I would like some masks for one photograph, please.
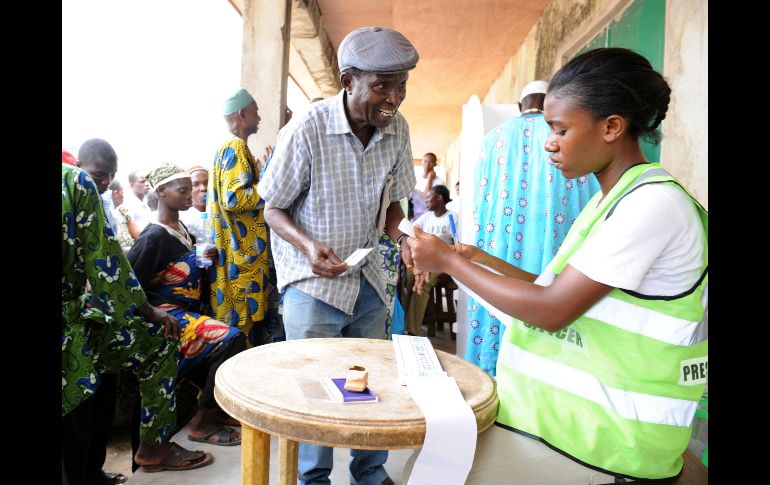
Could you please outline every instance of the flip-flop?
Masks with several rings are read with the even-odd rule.
[[[129,479],[121,473],[106,472],[102,471],[103,481],[103,485],[116,485],[121,484],[127,481]]]
[[[233,435],[236,431],[232,427],[223,425],[223,426],[203,437],[195,437],[188,434],[187,438],[191,441],[224,446],[233,446],[241,444],[241,440],[232,440]],[[218,434],[219,434],[219,437],[213,440],[209,439]]]
[[[179,464],[175,465],[166,464],[152,465],[141,465],[141,469],[148,473],[167,471],[176,471],[196,469],[207,465],[214,462],[213,454],[206,452],[186,450],[176,443],[172,442],[172,446],[164,456],[164,460],[179,463],[188,463],[184,465]],[[183,453],[201,454],[195,458],[184,458]]]

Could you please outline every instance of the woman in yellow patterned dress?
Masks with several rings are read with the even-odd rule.
[[[260,337],[267,304],[268,263],[267,230],[264,219],[264,202],[256,191],[258,169],[255,158],[248,149],[246,141],[250,134],[256,133],[260,119],[257,104],[245,89],[241,89],[226,101],[224,113],[229,128],[234,137],[225,143],[217,152],[209,184],[207,206],[215,236],[214,243],[219,256],[210,269],[211,292],[210,301],[215,318],[241,329],[247,336],[251,347],[262,342]]]

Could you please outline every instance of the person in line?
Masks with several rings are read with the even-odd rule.
[[[131,219],[135,222],[141,231],[152,219],[152,210],[149,204],[148,194],[150,190],[150,186],[145,177],[138,170],[130,173],[128,177],[129,185],[131,190],[124,194],[124,203],[129,210]]]
[[[448,187],[439,184],[431,189],[426,200],[428,211],[419,217],[413,224],[421,228],[424,232],[435,235],[450,246],[455,243],[451,231],[449,219],[450,215],[455,219],[457,225],[457,214],[447,210],[446,205],[450,200]],[[405,309],[405,321],[404,328],[409,335],[421,335],[423,319],[431,291],[443,273],[430,273],[429,277],[423,284],[421,293],[417,294],[413,290],[415,279],[412,268],[407,268],[407,276],[404,288],[402,301]]]
[[[115,217],[117,225],[117,230],[116,235],[122,248],[127,252],[141,232],[136,222],[131,219],[130,210],[123,204],[124,198],[124,193],[121,182],[114,178],[109,187],[113,204],[115,208]]]
[[[499,310],[496,314],[511,316],[501,341],[496,380],[500,404],[496,425],[480,435],[475,462],[467,483],[491,483],[493,474],[519,483],[622,483],[627,480],[671,478],[681,473],[693,418],[707,378],[708,346],[706,322],[708,273],[708,213],[660,164],[647,162],[640,146],[639,138],[659,142],[657,129],[667,113],[672,89],[643,56],[623,48],[599,48],[573,58],[554,75],[545,98],[544,117],[552,131],[545,145],[554,167],[570,180],[594,173],[601,187],[579,215],[553,260],[538,277],[472,246],[462,245],[460,254],[452,251],[443,241],[416,228],[417,238],[408,238],[417,271],[446,271]],[[472,263],[483,263],[503,273],[497,275]]]
[[[236,328],[201,313],[201,294],[206,282],[203,271],[196,263],[195,238],[179,219],[180,212],[190,208],[193,202],[191,177],[185,170],[171,164],[164,164],[149,173],[147,179],[157,194],[159,200],[157,221],[151,222],[135,242],[128,254],[128,259],[150,302],[178,319],[181,326],[179,378],[187,378],[200,389],[197,412],[191,421],[188,432],[188,439],[218,445],[240,445],[240,432],[221,423],[231,421],[214,400],[214,376],[220,364],[232,356],[246,349],[245,336]],[[212,247],[204,256],[216,261],[216,250]]]
[[[193,235],[200,235],[203,228],[201,213],[206,212],[207,195],[209,178],[209,169],[199,165],[195,165],[188,168],[187,171],[191,178],[192,184],[192,207],[179,213],[179,218]]]
[[[459,179],[455,184],[455,197],[451,199],[451,201],[446,205],[447,209],[459,215],[460,213],[460,184]],[[458,237],[460,228],[457,227],[458,233]]]
[[[209,279],[211,283],[210,300],[214,318],[240,329],[247,337],[249,346],[260,345],[264,340],[264,321],[267,308],[268,263],[267,244],[267,231],[264,215],[264,202],[256,190],[258,179],[257,163],[247,144],[249,135],[257,133],[260,120],[257,103],[245,89],[240,89],[224,102],[224,117],[233,136],[218,150],[212,169],[207,196],[207,210],[215,234],[214,243],[218,252],[218,260],[210,269]]]
[[[100,378],[100,385],[91,398],[91,402],[85,409],[90,409],[90,437],[85,453],[86,459],[86,485],[123,484],[128,478],[121,473],[107,472],[102,469],[106,458],[106,450],[112,424],[117,396],[118,373],[101,373]],[[101,198],[103,207],[111,229],[115,231],[114,218],[110,217],[113,206],[111,195],[112,182],[106,185],[114,175],[111,154],[100,148],[107,148],[95,139],[84,142],[79,152],[79,160],[72,156],[73,165],[85,170],[94,181]],[[89,293],[89,305],[103,311],[107,310],[93,293]],[[77,411],[70,416],[77,418],[81,411]],[[82,429],[89,429],[87,422]]]
[[[413,215],[411,220],[415,221],[421,216],[429,210],[426,204],[426,199],[428,194],[433,187],[446,184],[435,172],[435,167],[437,163],[437,158],[434,153],[429,152],[423,155],[422,162],[423,172],[421,176],[421,180],[418,180],[414,188],[409,195],[409,199],[412,203],[412,207]]]
[[[405,235],[396,228],[404,216],[399,202],[415,184],[408,126],[399,108],[405,97],[409,71],[416,66],[418,55],[411,43],[399,32],[382,27],[364,27],[349,33],[340,44],[338,54],[342,90],[337,96],[312,104],[304,115],[294,119],[280,134],[269,167],[256,189],[268,204],[264,214],[270,227],[279,287],[284,294],[284,322],[287,340],[321,337],[346,337],[385,338],[390,301],[380,251],[371,251],[362,263],[351,268],[342,261],[358,248],[379,248],[380,235],[397,242]],[[352,483],[363,485],[393,484],[383,465],[387,459],[387,450],[351,450],[350,474]],[[299,447],[299,484],[328,484],[333,462],[333,448],[301,443]],[[407,246],[403,245],[401,256],[411,265]]]
[[[101,464],[91,469],[88,464],[93,427],[102,425],[100,420],[94,421],[94,395],[100,387],[102,375],[129,370],[139,378],[142,404],[141,443],[134,459],[147,471],[186,470],[211,464],[213,457],[208,453],[188,450],[170,441],[175,428],[175,396],[178,362],[174,349],[179,336],[179,321],[149,303],[107,221],[97,188],[106,189],[117,170],[117,155],[110,144],[100,139],[91,139],[81,146],[79,160],[92,159],[104,167],[105,178],[96,182],[82,169],[62,163],[62,466],[69,483],[91,483],[93,469],[99,471]],[[98,299],[98,305],[90,305],[90,299]],[[97,480],[104,480],[103,474],[98,473]]]

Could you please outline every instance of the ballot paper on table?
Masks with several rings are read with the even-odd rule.
[[[433,375],[447,376],[439,362],[430,340],[426,337],[393,334],[392,338],[400,385],[406,385],[406,381],[407,377],[423,377]]]
[[[407,485],[464,485],[473,463],[477,439],[477,425],[474,412],[464,398],[454,378],[446,376],[432,375],[424,377],[407,377],[407,389],[425,416],[426,432],[422,447],[415,462]]]
[[[431,343],[427,337],[392,335],[400,383],[407,386],[407,391],[425,416],[426,430],[422,448],[415,463],[407,485],[431,485],[439,483],[443,485],[460,485],[464,484],[473,462],[477,436],[477,425],[474,412],[464,398],[454,378],[449,376],[443,370]]]

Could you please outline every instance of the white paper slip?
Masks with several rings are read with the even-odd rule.
[[[348,264],[349,267],[353,267],[363,260],[368,254],[368,253],[372,251],[372,248],[357,248],[344,262]]]
[[[394,334],[392,337],[398,372],[400,385],[406,385],[406,378],[412,376],[424,376],[437,375],[446,376],[438,360],[437,356],[429,339],[424,337]]]
[[[413,230],[413,225],[408,219],[404,218],[399,224],[398,226],[398,230],[409,235],[411,237],[415,237],[414,228]]]
[[[490,304],[471,290],[457,279],[454,276],[453,279],[460,289],[466,293],[471,298],[475,300],[485,308],[502,323],[507,327],[511,325],[513,321],[513,317],[504,313],[503,311]],[[487,270],[496,274],[501,274],[500,272],[492,268],[482,264],[474,263],[483,268],[487,269]]]
[[[477,425],[474,413],[463,397],[454,378],[435,375],[427,377],[407,377],[407,389],[425,416],[426,426],[425,438],[409,479],[408,485],[460,485],[464,484],[473,463],[477,438]]]

